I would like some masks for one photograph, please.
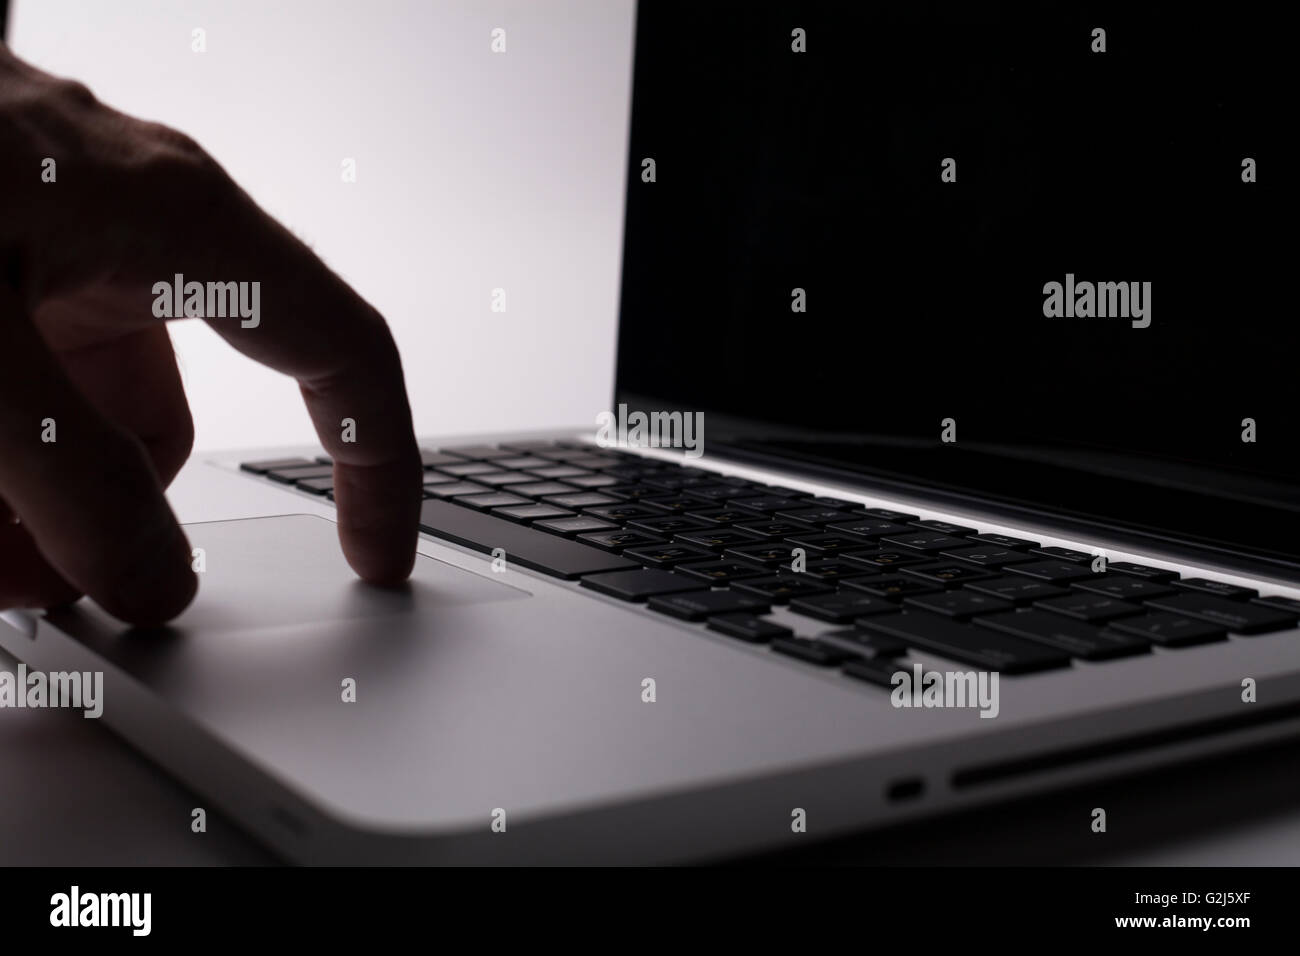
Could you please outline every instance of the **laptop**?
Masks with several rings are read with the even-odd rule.
[[[90,602],[47,612],[5,612],[0,646],[35,670],[104,672],[103,722],[286,859],[306,863],[669,863],[718,860],[785,848],[1278,740],[1300,731],[1300,478],[1288,318],[1276,294],[1272,81],[1265,26],[1250,20],[1053,11],[1028,4],[890,6],[772,2],[704,5],[652,0],[637,10],[615,394],[586,421],[543,431],[422,437],[426,473],[419,556],[408,588],[382,592],[356,582],[337,549],[330,463],[311,445],[194,456],[169,492],[203,570],[199,597],[169,628],[130,632]]]

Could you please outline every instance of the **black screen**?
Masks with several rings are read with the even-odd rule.
[[[704,411],[708,452],[768,456],[851,471],[873,484],[897,482],[1275,558],[1300,557],[1300,493],[1289,284],[1290,211],[1279,193],[1289,171],[1278,144],[1293,111],[1282,89],[1287,31],[1270,8],[1023,3],[697,2],[642,0],[638,15],[616,399],[635,408]],[[1089,283],[1116,315],[1045,316],[1047,283],[1060,283],[1062,312],[1071,275],[1076,307]],[[645,158],[654,159],[654,182],[644,182]]]

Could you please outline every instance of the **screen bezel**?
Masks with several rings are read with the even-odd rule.
[[[1300,581],[1300,555],[1242,545],[1240,541],[1201,538],[1159,527],[1141,527],[1112,515],[1082,515],[1064,507],[1054,508],[1012,495],[983,493],[955,482],[939,485],[923,476],[798,453],[778,447],[774,439],[789,433],[789,426],[760,419],[718,414],[703,409],[709,421],[707,451],[711,457],[776,468],[791,474],[834,481],[863,489],[954,507],[973,508],[1067,533],[1100,534],[1119,543],[1148,548],[1189,560],[1212,560],[1221,565]],[[637,96],[644,95],[642,24],[648,5],[638,2],[632,69],[632,106],[629,117],[623,240],[620,283],[620,318],[615,350],[616,360],[612,409],[624,405],[632,409],[683,409],[670,395],[635,394],[626,384],[622,373],[629,359],[623,347],[630,321],[625,305],[630,297],[628,261],[632,223],[628,210],[639,173],[630,149],[635,140]],[[1090,474],[1091,469],[1078,468],[1080,477]]]

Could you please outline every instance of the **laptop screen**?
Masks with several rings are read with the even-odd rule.
[[[1300,464],[1294,351],[1279,188],[1288,172],[1276,148],[1287,113],[1281,107],[1282,28],[1265,14],[1179,7],[1177,16],[1118,3],[1070,10],[1037,3],[897,4],[646,0],[638,12],[616,397],[633,409],[703,411],[708,452],[778,457],[861,477],[870,484],[918,488],[1289,562],[1300,556]]]

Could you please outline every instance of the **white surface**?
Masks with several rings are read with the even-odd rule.
[[[9,42],[16,53],[47,71],[80,79],[116,109],[173,125],[198,139],[261,204],[286,224],[387,316],[402,352],[418,433],[449,434],[594,421],[612,395],[634,0],[13,0]],[[198,449],[313,441],[314,437],[294,383],[237,355],[199,322],[171,325],[195,418]],[[357,183],[341,182],[342,158],[356,158]],[[491,53],[491,30],[506,29],[506,53]],[[490,311],[492,289],[506,289],[506,313]],[[192,29],[206,30],[206,53],[191,52]]]

